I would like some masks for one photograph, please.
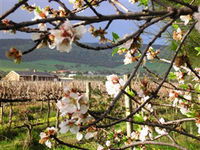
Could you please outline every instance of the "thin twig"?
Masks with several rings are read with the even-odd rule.
[[[18,9],[18,8],[27,2],[29,0],[24,0],[20,1],[16,4],[9,10],[3,14],[0,18],[0,20],[2,20]]]

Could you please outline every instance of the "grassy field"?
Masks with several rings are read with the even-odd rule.
[[[50,149],[45,146],[40,144],[38,142],[40,138],[39,136],[40,132],[44,130],[46,128],[46,124],[38,126],[33,128],[32,133],[32,139],[30,142],[29,140],[26,128],[13,128],[8,130],[8,129],[5,123],[4,126],[0,126],[0,150],[45,150]],[[183,146],[188,148],[188,150],[196,150],[200,149],[200,146],[198,142],[190,138],[174,133],[170,133],[171,136],[175,138],[178,143],[179,144]],[[42,114],[38,112],[36,116],[36,110],[37,110],[41,109],[39,105],[35,105],[31,106],[30,104],[29,109],[35,110],[35,112],[31,115],[34,117],[40,118],[38,121],[43,122],[47,121],[43,118],[47,117],[45,116],[47,109],[43,109]],[[89,140],[84,143],[79,143],[80,146],[92,150],[96,150],[97,146],[97,145],[94,140]],[[67,142],[73,144],[78,142],[75,139],[74,135],[67,133],[69,134],[64,134],[58,137],[61,139]],[[172,147],[166,146],[157,146],[147,145],[147,150],[176,150],[178,149]],[[119,124],[114,127],[117,131],[119,129],[126,133],[126,124],[124,123],[120,123],[122,124]],[[58,145],[52,150],[76,150],[65,146]],[[51,122],[50,126],[55,126],[55,113],[54,109],[51,113],[51,119],[50,117]],[[163,137],[156,141],[169,142],[171,141],[165,137]],[[191,124],[189,123],[188,123],[184,125],[185,129],[187,129],[191,128]],[[192,124],[192,125],[194,133],[196,129],[194,124]],[[174,113],[172,109],[171,113],[169,110],[169,115],[168,117]],[[17,117],[13,120],[17,122]],[[19,112],[15,111],[15,113]],[[18,115],[16,114],[14,115],[16,116]],[[110,132],[109,130],[106,131]],[[134,128],[136,127],[135,125]]]
[[[0,70],[2,71],[6,71],[6,72],[14,70],[18,71],[31,70],[35,69],[39,71],[53,71],[61,69],[71,70],[84,72],[87,71],[106,72],[114,72],[122,74],[131,72],[135,64],[125,65],[121,65],[113,68],[101,66],[93,66],[85,64],[73,63],[60,61],[54,60],[47,60],[29,61],[21,62],[20,64],[16,64],[13,62],[9,60],[0,60]],[[168,65],[163,63],[147,63],[147,65],[148,67],[154,69],[152,70],[160,74],[164,73],[165,70]],[[141,72],[144,70],[140,69],[140,73]]]

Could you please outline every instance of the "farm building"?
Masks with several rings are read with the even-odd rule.
[[[8,73],[3,79],[3,80],[10,81],[57,81],[58,79],[58,77],[56,75],[45,72],[38,72],[22,71],[12,71]]]

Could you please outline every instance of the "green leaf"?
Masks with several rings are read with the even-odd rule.
[[[196,117],[196,112],[194,110],[189,112],[185,115],[190,118]]]
[[[41,7],[36,6],[38,7],[35,7],[35,11],[38,13],[41,13],[42,12],[40,8]]]
[[[148,4],[149,0],[140,0],[139,2],[139,6],[148,6]]]
[[[197,84],[195,86],[194,85],[195,91],[200,92],[200,84]]]
[[[179,25],[177,24],[172,24],[172,27],[177,30],[179,27]]]
[[[135,92],[133,91],[129,89],[128,88],[127,93],[133,97],[137,94],[133,93]]]
[[[134,150],[142,150],[142,148],[138,147],[134,147]]]
[[[112,56],[113,56],[117,53],[120,48],[118,47],[116,48],[114,48],[112,52]]]
[[[144,120],[142,115],[141,114],[138,114],[134,115],[134,121],[141,122],[145,121]]]
[[[200,55],[200,47],[195,47],[195,49],[198,53],[197,52],[197,56]]]
[[[190,87],[186,84],[182,84],[178,86],[180,87],[179,88],[186,90]]]
[[[171,80],[175,80],[177,77],[174,72],[170,72],[168,76],[168,79]]]
[[[170,47],[171,47],[171,50],[175,51],[177,49],[178,45],[178,43],[174,40],[173,40]]]
[[[114,42],[120,38],[118,34],[114,32],[112,32],[113,42]]]

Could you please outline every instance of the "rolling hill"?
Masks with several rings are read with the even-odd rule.
[[[17,70],[25,70],[36,69],[42,71],[51,71],[55,70],[62,69],[76,70],[84,72],[85,71],[108,72],[126,73],[131,71],[134,65],[134,64],[127,65],[123,65],[123,56],[115,55],[111,57],[112,49],[108,50],[99,51],[87,50],[74,45],[72,51],[69,53],[63,53],[56,50],[52,50],[47,48],[38,49],[24,56],[23,57],[23,61],[19,64],[14,63],[5,56],[5,52],[11,48],[9,47],[15,47],[23,51],[31,48],[34,44],[33,40],[19,39],[0,39],[0,70],[4,71]],[[150,66],[155,72],[162,73],[165,69],[167,65],[162,63],[149,63],[146,65]],[[161,47],[160,45],[155,45],[152,47],[161,49],[161,56],[170,57],[172,54],[172,52],[165,50],[164,51],[165,47]],[[97,45],[97,43],[89,43],[93,45]]]

